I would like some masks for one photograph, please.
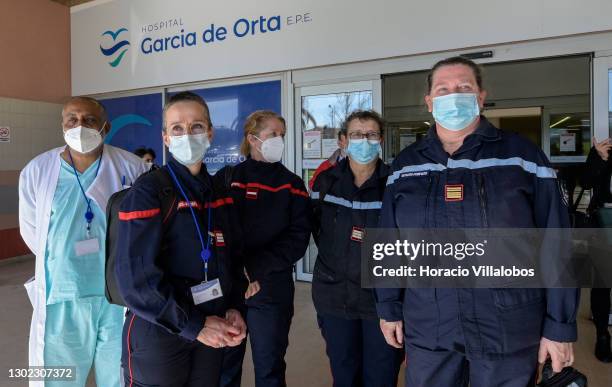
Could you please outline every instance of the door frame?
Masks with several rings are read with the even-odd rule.
[[[295,157],[295,173],[301,176],[303,172],[302,141],[301,112],[301,107],[302,97],[316,95],[340,93],[345,92],[368,91],[372,91],[372,109],[382,114],[382,84],[380,76],[372,79],[366,80],[341,81],[322,84],[318,82],[314,82],[304,85],[295,86],[294,91],[293,112],[293,123],[295,136],[294,141],[295,145],[293,149]],[[313,274],[304,270],[305,258],[310,256],[310,247],[309,245],[304,257],[297,262],[296,267],[296,276],[297,280],[302,281],[312,282]]]

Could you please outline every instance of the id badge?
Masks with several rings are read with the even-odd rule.
[[[100,251],[100,246],[98,238],[89,239],[76,242],[75,247],[75,253],[77,257],[97,253]]]
[[[191,287],[191,291],[195,306],[218,298],[223,296],[221,287],[219,279],[215,279],[210,281],[201,283],[201,284]]]

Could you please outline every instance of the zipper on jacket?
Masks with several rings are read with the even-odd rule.
[[[478,192],[481,215],[482,227],[488,227],[487,210],[487,200],[485,184],[484,178],[482,174],[478,174]]]
[[[424,227],[429,227],[429,214],[430,204],[429,204],[431,196],[431,191],[433,183],[433,176],[430,174],[428,177],[427,189],[427,193],[426,198],[424,219],[425,223]]]

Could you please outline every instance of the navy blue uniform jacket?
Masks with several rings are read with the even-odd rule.
[[[387,228],[562,228],[569,226],[568,209],[561,196],[555,173],[542,151],[532,143],[516,134],[499,130],[482,117],[475,132],[467,137],[460,149],[450,156],[445,152],[433,126],[423,140],[404,149],[394,161],[383,201],[380,227]],[[443,335],[458,323],[465,338],[466,351],[472,355],[493,358],[537,347],[541,337],[562,342],[574,342],[577,336],[576,317],[579,300],[578,289],[376,289],[378,316],[389,321],[404,320],[407,343],[432,349],[446,340]],[[463,185],[463,200],[445,201],[445,187],[447,185]],[[459,303],[459,316],[448,308]]]
[[[350,319],[377,319],[373,291],[361,287],[361,249],[364,235],[361,230],[377,227],[386,183],[390,168],[380,159],[373,174],[361,187],[357,188],[354,183],[354,176],[350,168],[348,157],[333,167],[322,172],[316,179],[311,193],[314,216],[313,234],[318,247],[318,254],[313,273],[312,294],[314,304],[318,313],[327,314]]]
[[[257,161],[249,157],[243,162],[233,167],[231,174],[231,193],[243,232],[244,258],[245,267],[251,281],[272,282],[282,279],[292,281],[292,270],[295,263],[303,257],[310,239],[311,227],[311,219],[309,198],[302,180],[290,171],[280,162],[272,163]],[[222,176],[226,174],[226,169],[221,169],[216,175]]]
[[[242,267],[239,228],[233,227],[231,210],[233,201],[227,196],[222,186],[217,187],[203,165],[201,173],[194,177],[186,167],[172,159],[168,162],[177,176],[193,207],[205,242],[209,236],[212,253],[209,263],[208,280],[219,278],[222,286],[223,297],[195,306],[190,288],[204,281],[204,263],[200,256],[202,248],[190,209],[176,186],[172,195],[173,204],[168,214],[161,214],[161,197],[157,179],[150,173],[142,176],[129,191],[120,205],[117,261],[115,268],[119,289],[129,309],[138,316],[190,341],[194,341],[204,325],[206,316],[213,315],[223,316],[228,308],[237,308],[241,303],[241,293],[234,284],[240,280]],[[209,229],[209,207],[212,215]]]

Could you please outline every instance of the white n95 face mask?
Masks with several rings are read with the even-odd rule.
[[[202,134],[197,134],[177,136],[170,136],[170,140],[169,151],[177,161],[186,166],[189,166],[195,164],[203,159],[206,152],[210,146],[210,142],[206,133],[200,133]]]
[[[94,150],[100,146],[103,140],[101,135],[102,129],[98,130],[81,126],[77,126],[77,127],[69,129],[64,132],[64,137],[65,141],[69,147],[77,152],[85,154]],[[104,128],[103,124],[102,128]]]
[[[272,163],[280,161],[282,157],[284,150],[284,141],[282,137],[278,136],[267,139],[263,141],[256,136],[254,137],[263,143],[260,150],[263,157],[266,161]]]

